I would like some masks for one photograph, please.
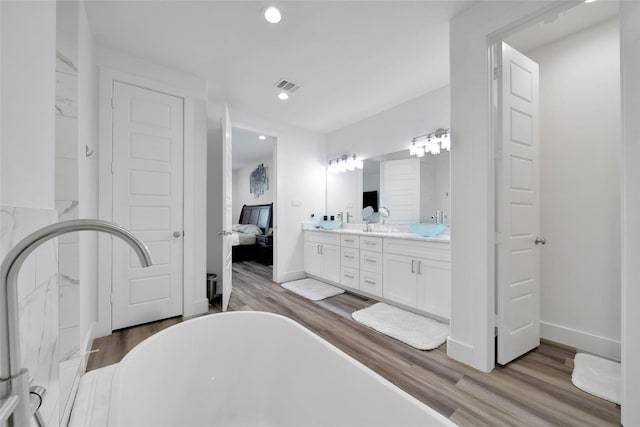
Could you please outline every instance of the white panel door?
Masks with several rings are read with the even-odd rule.
[[[538,129],[539,112],[538,89],[538,65],[503,42],[501,56],[501,80],[498,84],[501,120],[501,133],[497,169],[497,225],[498,231],[497,264],[498,363],[505,364],[538,346],[540,341],[540,328],[539,324],[540,310],[539,253],[536,241],[539,231],[539,195],[538,172],[539,152]]]
[[[113,158],[112,172],[113,192],[113,221],[131,230],[145,242],[149,248],[153,264],[150,268],[142,268],[136,255],[130,247],[119,239],[112,238],[112,329],[118,329],[182,314],[183,296],[183,99],[147,89],[119,82],[113,82]]]
[[[223,134],[222,154],[223,200],[223,228],[222,232],[223,246],[222,254],[223,258],[222,277],[222,310],[227,311],[228,305],[232,290],[232,244],[231,240],[232,230],[232,160],[232,127],[228,108],[225,104],[225,111],[221,126]]]
[[[304,242],[304,269],[306,273],[317,276],[321,276],[323,272],[323,258],[320,251],[320,244],[316,242]]]
[[[389,221],[395,224],[403,224],[419,222],[420,218],[420,158],[413,158],[411,159],[384,161],[380,163],[380,189],[381,199],[380,206],[385,206],[390,210],[391,218]]]

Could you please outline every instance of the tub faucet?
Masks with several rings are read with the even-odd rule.
[[[29,388],[29,372],[20,366],[20,354],[17,285],[18,273],[25,259],[41,244],[63,234],[79,231],[95,231],[104,232],[121,238],[132,247],[140,259],[142,266],[147,267],[152,264],[147,246],[127,229],[109,222],[90,219],[78,219],[53,224],[42,228],[30,234],[11,249],[3,261],[0,268],[0,425],[4,425],[7,420],[12,427],[29,427],[34,416],[38,425],[44,425],[38,410],[45,392],[43,387],[36,386]]]

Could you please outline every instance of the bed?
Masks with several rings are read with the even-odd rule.
[[[273,208],[273,204],[249,205],[244,205],[241,211],[238,224],[234,224],[233,228],[232,243],[232,261],[237,262],[251,260],[255,260],[269,264],[272,262],[273,241],[272,232],[273,223],[272,218]]]

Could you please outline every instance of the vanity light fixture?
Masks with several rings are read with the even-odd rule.
[[[335,173],[342,172],[353,171],[357,169],[363,169],[363,160],[358,160],[355,154],[353,154],[350,156],[344,155],[335,159],[336,160],[330,160],[328,164],[328,170]]]
[[[450,137],[450,129],[439,128],[436,131],[414,137],[412,140],[412,144],[409,149],[409,154],[419,157],[424,157],[425,153],[438,154],[443,150],[450,151],[451,144]]]

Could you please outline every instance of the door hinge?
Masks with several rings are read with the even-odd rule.
[[[502,68],[500,67],[494,67],[493,70],[493,79],[496,80],[500,79],[502,76]]]
[[[114,300],[114,295],[112,292],[110,295],[110,303],[113,304]]]
[[[112,97],[110,100],[110,106],[112,110],[114,107],[114,100]]]
[[[495,314],[494,321],[494,327],[500,328],[504,327],[504,322],[502,318],[502,317],[497,314]]]
[[[112,161],[110,165],[110,171],[112,175],[114,172],[114,166]]]

